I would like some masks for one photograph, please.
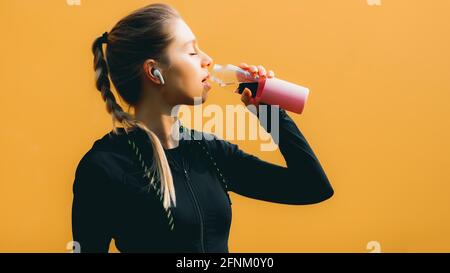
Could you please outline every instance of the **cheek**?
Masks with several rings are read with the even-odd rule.
[[[183,59],[179,64],[178,79],[179,87],[181,89],[185,89],[186,93],[198,92],[198,88],[202,86],[201,83],[199,72],[199,65],[196,61],[194,56],[188,56],[192,58]]]
[[[193,56],[188,56],[186,57],[181,57],[177,58],[175,62],[173,62],[172,67],[172,73],[171,73],[173,77],[174,83],[178,83],[185,84],[189,83],[189,80],[193,80],[196,76],[197,71],[196,70],[196,64],[195,64]]]
[[[173,63],[172,68],[170,80],[167,86],[166,100],[170,103],[175,104],[191,104],[192,98],[202,96],[203,90],[203,86],[200,79],[201,75],[199,75],[199,64],[194,60],[195,56],[188,56],[188,58],[179,58],[176,63]]]

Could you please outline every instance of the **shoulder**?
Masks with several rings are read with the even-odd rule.
[[[86,152],[82,157],[77,166],[76,171],[76,175],[77,177],[81,176],[85,176],[89,174],[94,175],[101,173],[107,176],[108,174],[108,169],[112,155],[110,152],[93,150],[92,148]]]
[[[91,149],[83,155],[76,168],[74,181],[73,186],[74,193],[75,192],[85,189],[91,190],[96,188],[100,188],[110,184],[114,177],[113,171],[111,170],[110,153],[102,151],[98,151]]]
[[[132,171],[133,164],[132,151],[128,145],[126,137],[122,134],[115,134],[111,131],[100,138],[95,140],[90,149],[83,154],[77,165],[75,173],[75,184],[83,184],[88,183],[91,185],[96,185],[109,183],[114,180],[121,179],[124,172]]]
[[[83,154],[76,170],[89,168],[102,169],[107,170],[110,165],[113,158],[118,155],[121,154],[120,149],[117,144],[118,144],[118,140],[116,136],[112,136],[109,132],[102,137],[94,141],[90,149]]]

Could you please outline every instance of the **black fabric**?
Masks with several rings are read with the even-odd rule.
[[[153,154],[150,140],[144,131],[137,129],[127,134],[120,127],[118,135],[111,132],[98,139],[77,165],[73,187],[72,228],[74,241],[80,242],[81,252],[107,252],[112,238],[120,252],[228,252],[228,240],[232,217],[232,210],[218,176],[199,145],[195,145],[194,140],[184,139],[180,140],[179,146],[165,151],[169,158],[176,159],[181,166],[181,156],[186,156],[189,165],[188,180],[182,171],[175,166],[171,166],[176,194],[176,207],[171,209],[174,221],[174,231],[169,230],[167,217],[161,202],[153,190],[148,187],[148,178],[144,177],[144,172],[127,140],[132,138],[141,150],[144,159],[150,167]],[[203,141],[227,181],[229,191],[255,199],[278,203],[303,205],[316,203],[330,198],[333,194],[333,190],[318,160],[304,137],[294,122],[284,110],[279,109],[280,116],[279,139],[279,148],[286,162],[286,167],[263,161],[258,158],[243,151],[236,145],[210,134],[195,131],[195,133],[214,139]]]

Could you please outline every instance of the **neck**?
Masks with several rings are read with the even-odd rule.
[[[135,114],[136,118],[144,123],[159,139],[162,145],[165,149],[169,149],[176,148],[179,144],[178,137],[179,131],[178,129],[180,124],[178,117],[178,108],[174,116],[171,115],[172,108],[167,105],[163,105],[160,103],[158,104],[154,104],[150,106],[143,105],[135,107]],[[177,130],[172,131],[174,128],[175,125]]]

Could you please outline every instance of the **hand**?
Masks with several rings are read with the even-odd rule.
[[[266,70],[263,66],[259,65],[258,66],[252,65],[247,65],[246,63],[242,63],[238,66],[242,69],[250,72],[254,78],[257,74],[260,78],[261,77],[273,78],[275,76],[274,72],[270,69],[266,74]],[[241,95],[241,101],[247,106],[251,104],[256,106],[258,109],[259,102],[257,99],[252,97],[251,89],[245,88]],[[235,93],[239,92],[236,88]]]

